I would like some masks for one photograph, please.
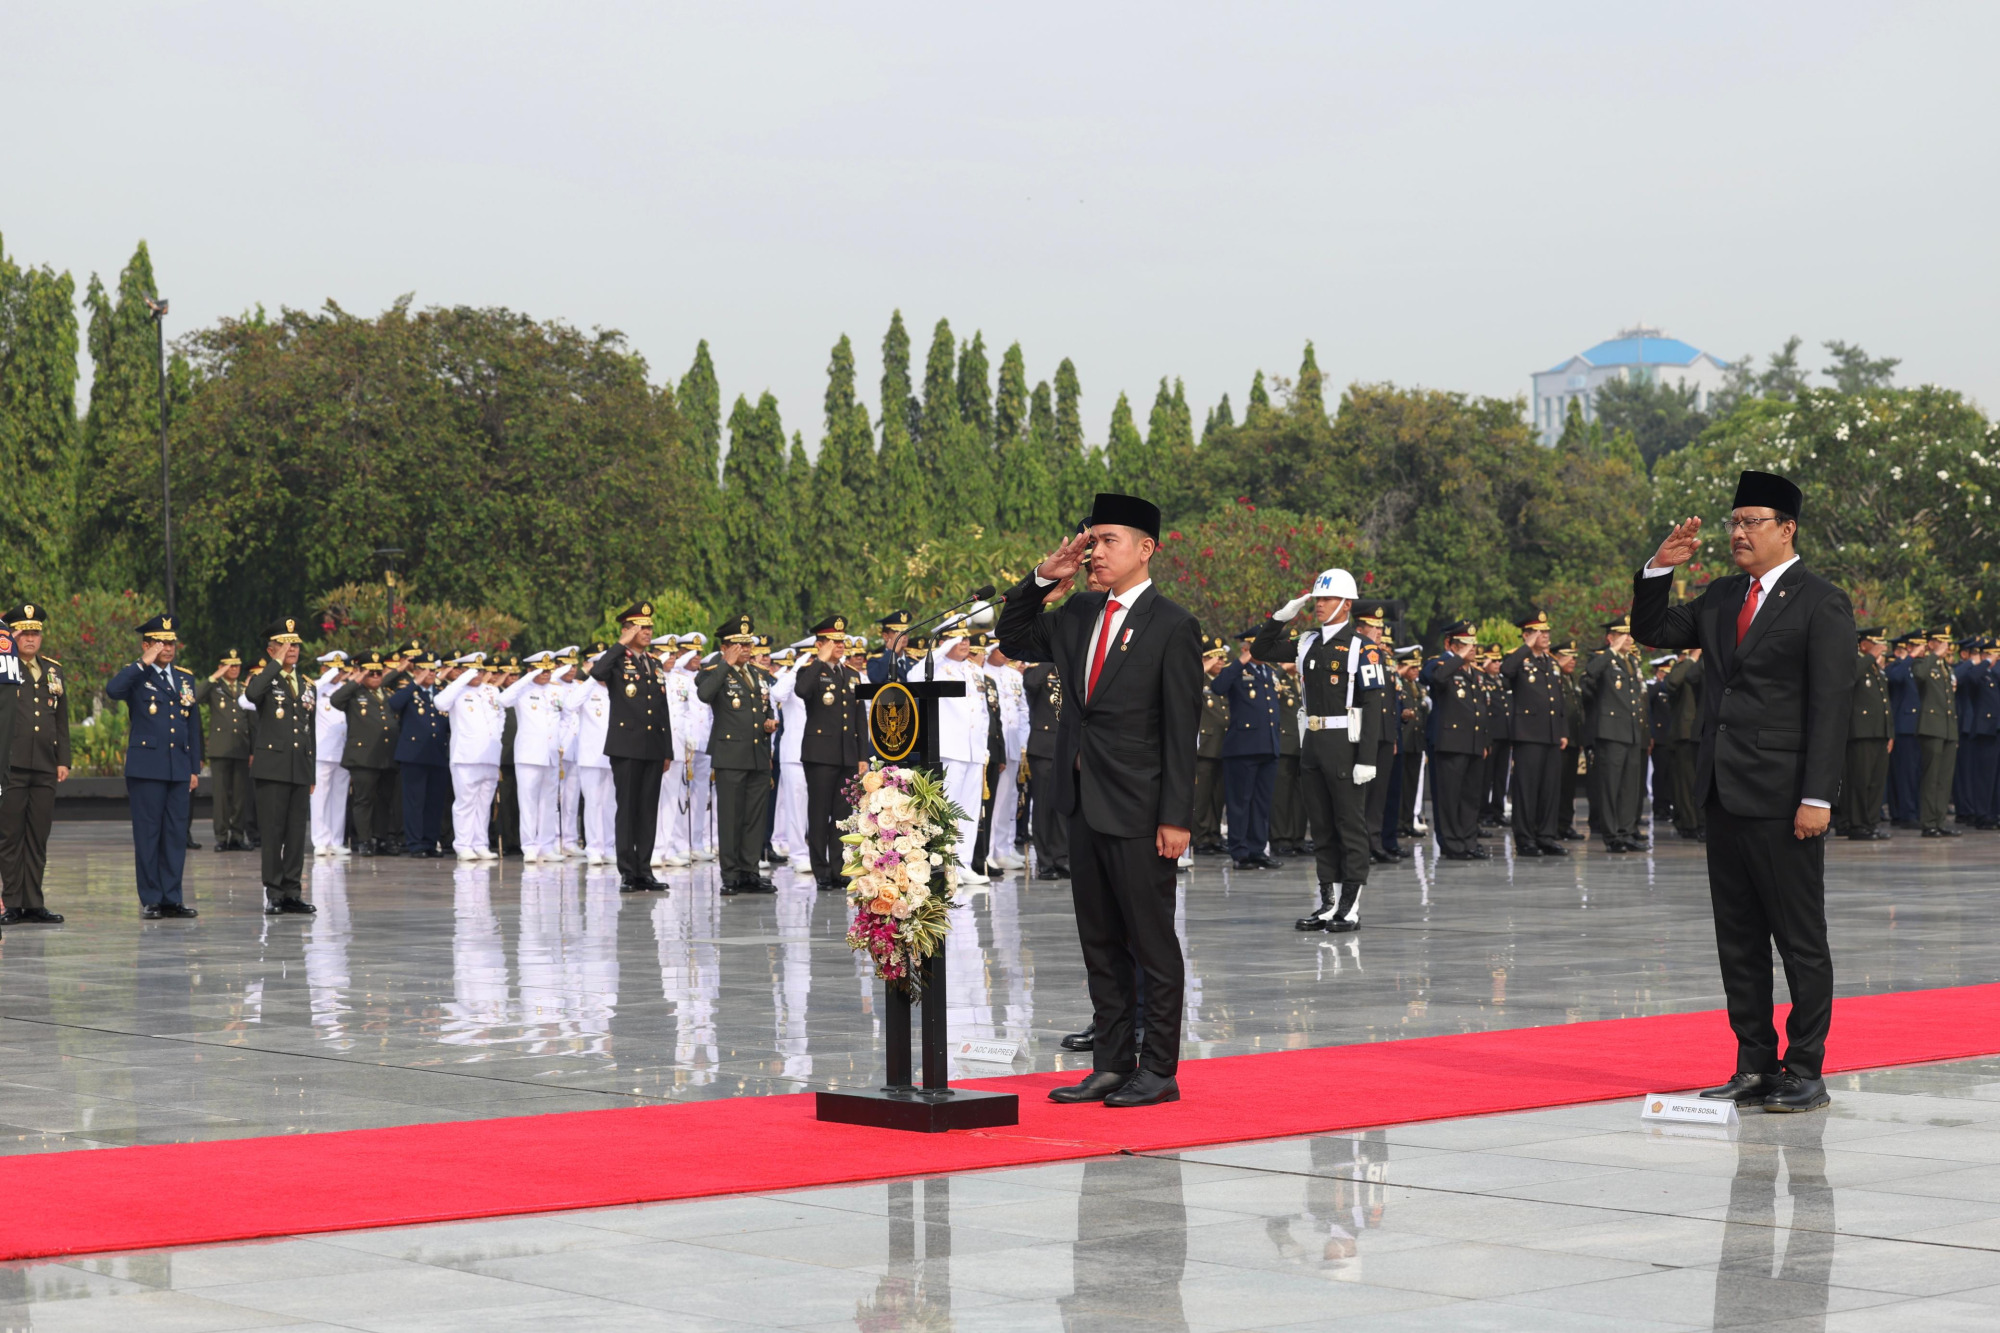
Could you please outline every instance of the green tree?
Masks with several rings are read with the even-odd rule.
[[[1321,373],[1318,367],[1313,343],[1309,340],[1305,345],[1298,379],[1293,392],[1293,399],[1303,410],[1316,412],[1324,417],[1326,412]]]
[[[1250,423],[1258,412],[1271,409],[1271,401],[1265,383],[1263,372],[1259,370],[1254,373],[1252,384],[1246,401],[1245,422]]]
[[[826,581],[839,555],[815,541],[813,499],[816,491],[814,465],[804,446],[802,433],[794,430],[786,466],[785,502],[793,535],[788,586],[770,590],[770,598],[779,608],[781,633],[790,633],[793,627],[813,624],[815,606],[828,604]]]
[[[946,462],[944,446],[952,430],[960,422],[956,382],[956,341],[947,320],[941,318],[935,327],[925,366],[921,412],[912,424],[912,436],[929,475],[936,481]]]
[[[694,484],[692,498],[698,530],[713,530],[721,515],[720,467],[722,424],[722,403],[719,383],[706,339],[699,340],[692,363],[681,378],[675,400],[683,427]],[[684,577],[687,584],[711,599],[719,595],[728,581],[728,549],[720,542],[703,542],[692,546],[686,554],[690,566]]]
[[[69,573],[80,447],[75,408],[79,330],[74,305],[74,279],[45,267],[23,267],[7,256],[0,243],[0,490],[8,499],[0,514],[0,579],[13,597],[44,599],[60,591]]]
[[[962,349],[957,366],[957,399],[960,420],[973,429],[982,444],[990,448],[995,440],[994,406],[990,377],[990,366],[983,339],[983,331],[976,330],[971,342]]]
[[[1597,390],[1594,401],[1595,416],[1607,431],[1631,436],[1649,473],[1659,459],[1694,442],[1709,425],[1708,415],[1696,409],[1696,389],[1659,383],[1648,377],[1609,380]]]
[[[900,310],[896,308],[882,344],[882,373],[880,391],[881,427],[886,444],[891,422],[895,422],[905,443],[914,443],[921,411],[912,391],[911,370],[911,344]]]
[[[722,534],[732,551],[729,607],[769,619],[790,615],[795,599],[792,523],[786,473],[785,435],[776,398],[766,390],[754,408],[740,395],[729,417],[730,443],[724,463],[723,517]]]
[[[882,423],[881,444],[876,467],[877,483],[873,502],[863,508],[864,528],[870,535],[865,542],[876,552],[905,549],[931,532],[931,506],[927,480],[904,423],[904,412],[885,413]]]
[[[813,495],[804,517],[813,531],[809,545],[817,575],[811,582],[818,594],[809,609],[820,612],[843,610],[852,616],[858,589],[852,562],[847,557],[857,540],[865,505],[872,503],[875,486],[875,460],[867,410],[857,401],[854,357],[850,341],[844,334],[832,350],[825,404],[825,432],[813,474]]]
[[[1053,460],[1049,471],[1056,488],[1060,521],[1066,528],[1087,512],[1097,491],[1103,488],[1101,464],[1093,464],[1086,446],[1080,411],[1080,381],[1072,360],[1064,358],[1058,366],[1054,383]]]
[[[1028,433],[1029,400],[1023,355],[1020,343],[1016,340],[1003,355],[993,413],[993,434],[996,442],[1003,444],[1009,440],[1024,436]]]
[[[1229,398],[1226,391],[1221,397],[1217,405],[1207,414],[1200,444],[1205,448],[1216,438],[1234,429],[1235,421]]]
[[[163,582],[159,440],[159,374],[157,336],[146,302],[158,293],[149,249],[142,240],[120,275],[115,297],[93,273],[84,298],[89,317],[87,341],[94,368],[78,473],[75,546],[81,583],[135,588],[143,594],[158,594]],[[169,421],[185,405],[189,390],[187,362],[176,356],[169,364]]]
[[[1240,501],[1220,506],[1213,515],[1184,527],[1169,527],[1162,535],[1161,553],[1152,565],[1161,591],[1189,609],[1211,633],[1230,635],[1268,615],[1272,609],[1309,587],[1318,569],[1334,566],[1349,568],[1364,587],[1372,588],[1376,579],[1355,532],[1343,523]]]
[[[1823,373],[1833,380],[1836,392],[1851,395],[1886,389],[1893,387],[1894,369],[1900,362],[1900,357],[1870,358],[1861,347],[1838,340],[1828,340],[1823,345],[1834,360],[1833,364],[1824,368]]]
[[[1139,493],[1159,504],[1164,514],[1176,521],[1194,518],[1196,510],[1208,508],[1197,456],[1190,411],[1180,379],[1174,380],[1171,393],[1163,377],[1149,417],[1146,445],[1153,470]]]
[[[997,441],[996,522],[1001,531],[1041,535],[1051,534],[1058,530],[1056,485],[1047,468],[1052,445],[1047,437],[1053,428],[1053,410],[1047,383],[1038,384],[1031,408],[1021,347],[1017,341],[1008,348],[1002,360],[994,418]]]
[[[1758,378],[1760,397],[1788,401],[1796,398],[1806,387],[1806,373],[1800,365],[1798,354],[1802,341],[1797,335],[1792,335],[1779,351],[1770,355],[1767,368]]]
[[[1139,494],[1148,489],[1157,472],[1155,454],[1137,429],[1128,397],[1121,391],[1111,416],[1105,450],[1110,489],[1127,494]]]

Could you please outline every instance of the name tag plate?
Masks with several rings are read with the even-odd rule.
[[[957,1059],[989,1063],[1011,1065],[1019,1054],[1020,1042],[1013,1041],[978,1040],[962,1040],[954,1045],[951,1052]]]
[[[1733,1102],[1682,1094],[1648,1094],[1641,1103],[1641,1121],[1732,1126],[1740,1123],[1737,1107]]]

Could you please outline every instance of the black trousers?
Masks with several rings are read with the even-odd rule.
[[[1592,805],[1594,815],[1607,841],[1638,841],[1638,821],[1643,797],[1646,751],[1643,745],[1601,740],[1595,744],[1592,757],[1593,780]]]
[[[1890,755],[1886,738],[1849,740],[1848,744],[1841,805],[1848,832],[1867,832],[1880,824],[1888,776]]]
[[[1513,804],[1512,825],[1517,847],[1550,845],[1558,842],[1561,829],[1558,805],[1560,782],[1559,761],[1564,751],[1555,744],[1518,741],[1511,745],[1511,795]]]
[[[1080,811],[1067,816],[1074,910],[1096,1030],[1093,1069],[1127,1073],[1133,1069],[1138,997],[1136,970],[1144,973],[1145,1000],[1139,1062],[1147,1070],[1170,1076],[1177,1072],[1184,1004],[1185,964],[1175,927],[1176,871],[1174,859],[1158,856],[1154,835],[1118,837],[1093,831]]]
[[[1377,776],[1367,785],[1364,803],[1364,820],[1367,839],[1372,852],[1386,855],[1387,844],[1393,840],[1393,829],[1385,831],[1386,817],[1397,757],[1394,739],[1385,739],[1379,743],[1373,763]]]
[[[212,808],[212,826],[215,840],[218,846],[231,837],[247,838],[251,816],[250,785],[247,760],[242,758],[212,758],[208,760],[211,776]]]
[[[55,807],[56,774],[10,768],[0,789],[0,896],[8,913],[43,909],[45,905],[42,888],[47,858],[47,844]]]
[[[758,861],[771,800],[771,781],[768,769],[712,769],[718,836],[718,862],[723,885],[751,884],[759,878]]]
[[[1432,794],[1434,831],[1442,851],[1451,854],[1471,851],[1478,846],[1478,817],[1481,793],[1477,780],[1483,769],[1481,757],[1473,754],[1433,752],[1430,757],[1434,785]]]
[[[843,859],[839,852],[837,821],[847,817],[852,809],[842,793],[845,782],[854,775],[854,770],[844,765],[807,762],[803,764],[807,794],[806,837],[815,881],[823,885],[837,883]]]
[[[1891,780],[1890,795],[1892,819],[1901,825],[1918,823],[1921,779],[1921,747],[1919,739],[1914,733],[1898,733],[1895,738],[1896,744],[1890,759]]]
[[[1000,794],[999,789],[1005,766],[1004,760],[997,763],[989,760],[983,773],[981,805],[977,821],[970,868],[982,873],[988,873],[987,860],[994,850],[991,843],[991,835],[994,811]]]
[[[1029,770],[1030,831],[1038,870],[1068,863],[1068,817],[1052,807],[1054,781],[1051,770],[1055,762],[1053,758],[1030,757],[1026,760]],[[1200,760],[1197,764],[1197,783],[1199,779]]]
[[[1241,860],[1268,854],[1271,804],[1275,788],[1277,760],[1276,755],[1226,756],[1222,761],[1228,824],[1228,845],[1232,857]]]
[[[1368,834],[1366,818],[1367,790],[1353,783],[1355,748],[1344,731],[1307,732],[1302,745],[1301,777],[1312,836],[1318,881],[1323,884],[1345,883],[1366,884],[1370,867]]]
[[[521,853],[517,776],[511,760],[501,766],[500,779],[496,789],[493,821],[493,849],[504,855],[517,855]]]
[[[355,767],[349,769],[350,783],[351,827],[357,843],[371,841],[382,843],[388,840],[387,806],[390,798],[388,779],[394,775],[392,770]]]
[[[644,881],[651,878],[650,865],[657,832],[658,808],[665,767],[663,760],[611,757],[610,763],[615,801],[614,832],[617,865],[622,882]]]
[[[1272,843],[1292,853],[1308,836],[1303,795],[1301,788],[1299,755],[1279,753],[1274,784],[1270,830]]]
[[[419,763],[404,763],[401,767],[402,807],[406,850],[413,853],[437,848],[441,841],[443,814],[449,803],[451,790],[448,766]]]
[[[1792,817],[1746,818],[1731,814],[1713,799],[1706,808],[1708,865],[1719,958],[1730,1024],[1738,1040],[1737,1072],[1776,1075],[1782,1069],[1810,1078],[1820,1077],[1830,1019],[1834,984],[1824,904],[1824,836],[1803,840],[1794,837]],[[1773,1020],[1773,944],[1783,964],[1792,1006],[1787,1022],[1787,1047],[1781,1063]]]
[[[1676,816],[1672,786],[1671,765],[1666,742],[1656,742],[1650,756],[1649,777],[1654,827],[1663,832],[1666,824],[1673,821]]]
[[[1204,848],[1219,845],[1222,837],[1222,819],[1224,811],[1222,759],[1196,758],[1193,827],[1191,831],[1191,845]]]
[[[1695,790],[1699,741],[1675,740],[1668,745],[1673,781],[1673,816],[1677,831],[1688,834],[1697,834],[1705,829],[1702,810],[1696,799]]]
[[[1919,788],[1920,824],[1925,828],[1943,828],[1946,822],[1955,771],[1959,741],[1955,738],[1919,737],[1921,773]]]
[[[262,881],[268,895],[289,898],[301,897],[303,865],[309,838],[310,784],[267,780],[257,782],[255,791],[262,842],[260,850]]]
[[[402,776],[399,769],[382,770],[383,778],[379,808],[385,821],[383,837],[400,841],[405,838],[405,807],[402,794]]]

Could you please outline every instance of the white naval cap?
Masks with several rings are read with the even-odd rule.
[[[349,655],[340,650],[334,650],[320,656],[316,660],[322,663],[326,663],[338,661],[344,662],[349,660]]]
[[[1345,569],[1330,568],[1320,572],[1313,585],[1312,594],[1315,598],[1330,597],[1352,600],[1358,597],[1358,588],[1351,573]]]
[[[486,660],[486,653],[479,651],[471,652],[450,660],[447,665],[456,666],[478,666]]]
[[[811,650],[817,645],[817,636],[809,636],[787,646],[790,651]]]

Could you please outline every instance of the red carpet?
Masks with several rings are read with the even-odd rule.
[[[974,1082],[1022,1094],[1022,1124],[1006,1130],[926,1135],[818,1123],[810,1095],[734,1099],[660,1107],[0,1158],[0,1259],[144,1248],[776,1190],[1276,1137],[1595,1101],[1699,1085],[1728,1075],[1734,1046],[1720,1011],[1194,1060],[1180,1071],[1183,1102],[1128,1112],[1052,1105],[1040,1094],[1076,1075],[1040,1074]],[[2000,1054],[2000,984],[1850,998],[1837,1001],[1828,1072]]]

